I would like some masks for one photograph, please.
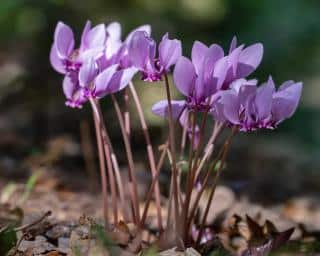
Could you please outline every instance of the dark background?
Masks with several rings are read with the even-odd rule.
[[[0,174],[9,175],[20,169],[25,158],[43,153],[46,149],[48,141],[63,135],[70,136],[75,144],[80,143],[80,125],[83,121],[92,123],[88,105],[82,110],[75,110],[65,107],[61,84],[62,77],[51,69],[48,56],[56,23],[60,20],[71,26],[78,38],[87,19],[94,23],[118,21],[122,24],[124,35],[138,25],[147,24],[152,26],[153,36],[158,41],[165,32],[182,40],[184,55],[188,56],[194,40],[200,40],[208,44],[219,43],[227,50],[233,36],[237,35],[240,43],[263,42],[265,49],[263,62],[254,76],[263,82],[271,73],[278,85],[287,80],[304,81],[302,101],[294,117],[284,123],[276,131],[260,132],[256,134],[242,134],[236,139],[225,175],[225,183],[237,190],[249,193],[254,200],[258,190],[265,201],[284,199],[290,196],[312,193],[319,193],[320,161],[320,94],[320,0],[167,0],[119,0],[115,1],[99,0],[82,1],[76,0],[24,0],[0,0]],[[161,86],[138,83],[137,87],[145,106],[145,112],[152,129],[153,137],[157,142],[166,135],[166,129],[161,129],[162,121],[150,114],[150,106],[163,96]],[[115,141],[120,140],[120,135],[107,98],[103,104],[107,124]],[[81,154],[74,156],[62,163],[67,172],[72,169],[85,174]],[[137,158],[143,163],[144,150],[142,133],[138,130],[133,138],[135,150],[138,154]],[[27,169],[22,177],[29,176]],[[133,126],[139,128],[138,123],[134,122]]]

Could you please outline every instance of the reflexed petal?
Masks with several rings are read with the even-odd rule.
[[[174,82],[177,88],[180,92],[186,96],[190,95],[194,89],[194,87],[196,76],[195,70],[193,65],[190,60],[184,57],[180,57],[175,66],[174,72],[173,75]]]
[[[239,89],[238,94],[238,96],[240,104],[245,105],[245,102],[248,97],[255,94],[257,90],[257,80],[245,80],[245,81]]]
[[[62,74],[65,74],[66,72],[62,61],[59,57],[57,53],[57,50],[55,44],[53,44],[51,48],[50,55],[50,62],[53,68],[58,72]]]
[[[237,38],[238,37],[234,36],[231,42],[229,50],[229,55],[235,48],[236,50],[237,44]]]
[[[229,67],[228,69],[226,81],[228,82],[232,82],[233,79],[237,78],[237,70],[239,62],[240,55],[243,49],[244,45],[240,45],[240,46],[233,50],[228,56]]]
[[[105,51],[106,58],[109,59],[113,56],[114,56],[119,53],[119,55],[122,47],[122,42],[120,41],[107,40],[107,43]]]
[[[224,52],[222,48],[218,45],[214,44],[210,46],[210,47],[207,51],[205,56],[203,60],[202,68],[204,75],[204,79],[206,79],[213,75],[214,69],[216,69],[215,66],[218,60],[222,59],[224,56]],[[227,63],[227,60],[224,60],[225,63]],[[227,69],[227,67],[223,67],[226,69]],[[217,68],[220,70],[220,67]]]
[[[128,34],[127,39],[126,37],[125,43],[130,43],[130,40],[131,42],[133,36],[137,31],[141,31],[146,33],[146,35],[150,37],[151,35],[151,26],[149,25],[143,25],[138,27]]]
[[[97,76],[94,82],[95,84],[95,93],[100,96],[101,95],[105,93],[108,87],[110,82],[118,67],[117,63],[116,65],[113,65],[106,69]]]
[[[98,68],[96,62],[91,58],[81,66],[79,73],[79,80],[80,86],[84,87],[89,86],[89,84],[93,81],[96,76],[98,72]]]
[[[110,23],[107,27],[106,30],[110,39],[113,41],[121,41],[121,27],[120,23],[116,22],[114,22]]]
[[[242,78],[240,79],[238,79],[234,81],[230,84],[230,88],[235,90],[238,93],[240,93],[240,89],[247,86],[251,86],[256,87],[256,86],[258,82],[256,79],[247,80]]]
[[[103,24],[99,24],[91,29],[87,34],[85,40],[86,44],[89,49],[92,48],[100,47],[104,46],[106,38],[106,34],[105,25]]]
[[[213,77],[217,79],[217,89],[220,89],[224,82],[227,74],[228,61],[228,57],[227,56],[217,61],[217,62],[214,69],[213,73]]]
[[[128,68],[116,72],[113,76],[107,88],[106,89],[106,93],[109,94],[115,93],[125,88],[129,83],[137,72],[138,70],[135,68]]]
[[[181,41],[180,41],[176,39],[171,40],[168,38],[168,34],[165,34],[162,39],[162,40],[159,45],[159,53],[160,65],[162,65],[166,71],[169,70],[170,67],[176,63],[178,59],[182,56],[182,50]]]
[[[226,119],[231,123],[236,125],[240,123],[239,116],[240,107],[238,97],[237,99],[237,95],[230,91],[226,91],[226,92],[222,94],[221,100],[219,101],[223,106],[223,113]]]
[[[58,23],[55,30],[54,41],[57,51],[57,55],[61,58],[65,58],[69,57],[69,56],[73,50],[74,46],[74,36],[72,31],[70,27],[61,22],[58,22]]]
[[[197,97],[198,99],[205,98],[209,97],[219,89],[224,81],[226,74],[228,64],[227,57],[223,58],[224,53],[221,47],[217,45],[212,45],[208,50],[202,64],[202,69],[199,74],[197,81],[196,89]]]
[[[214,63],[220,59],[224,57],[224,52],[222,48],[218,45],[216,44],[212,44],[209,48],[207,53],[206,56],[209,57],[210,60],[209,63]]]
[[[286,84],[285,88],[280,88],[278,92],[274,93],[273,98],[272,109],[273,119],[278,123],[283,120],[292,116],[296,109],[298,105],[301,96],[302,88],[302,84],[301,82],[292,84],[292,81],[288,81]]]
[[[281,91],[289,87],[295,83],[294,81],[290,80],[283,83],[283,84],[279,86],[278,91]]]
[[[263,55],[263,46],[261,43],[257,43],[244,49],[241,53],[239,57],[239,62],[237,70],[237,77],[240,78],[245,77],[249,75],[260,65]]]
[[[91,28],[91,22],[88,20],[86,23],[82,33],[81,40],[80,51],[82,51],[87,48],[88,48],[88,46],[86,42],[87,35]]]
[[[74,84],[69,76],[65,76],[63,82],[63,91],[65,95],[65,96],[67,99],[71,99],[75,90],[76,90],[76,85]]]
[[[255,102],[257,114],[259,119],[263,119],[268,117],[271,113],[272,101],[272,96],[275,90],[274,82],[273,81],[271,77],[270,77],[267,83],[260,86],[257,90],[255,98]]]
[[[153,105],[152,110],[153,113],[161,117],[166,117],[169,115],[168,108],[168,101],[166,100],[162,100]],[[185,108],[186,102],[183,100],[177,101],[179,100],[173,100],[171,101],[172,109],[172,115],[174,119],[178,118],[182,113],[181,111]]]
[[[209,48],[206,45],[199,41],[195,41],[193,45],[192,50],[191,56],[192,62],[194,66],[195,70],[195,71],[198,75],[202,69],[203,63],[203,61]]]
[[[99,59],[103,54],[104,47],[100,46],[102,47],[90,48],[88,49],[83,51],[78,57],[77,60],[83,62],[84,62],[89,59],[93,58],[95,60]]]
[[[154,58],[154,56],[150,56],[150,54],[154,52],[155,44],[155,42],[149,38],[148,38],[146,33],[142,31],[138,31],[133,34],[132,39],[130,42],[129,47],[128,45],[129,56],[132,62],[136,67],[140,69],[144,69],[149,60],[149,58]]]

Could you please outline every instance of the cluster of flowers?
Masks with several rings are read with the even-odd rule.
[[[81,107],[89,98],[100,98],[119,91],[127,86],[137,72],[141,72],[141,79],[151,82],[162,80],[174,65],[173,78],[175,86],[187,98],[183,100],[175,100],[171,102],[173,115],[185,127],[188,123],[188,112],[209,112],[218,121],[224,122],[230,126],[237,126],[240,131],[251,131],[262,128],[274,129],[282,120],[290,117],[296,109],[301,95],[302,84],[291,81],[285,82],[276,90],[271,76],[268,81],[260,86],[257,86],[257,80],[245,80],[260,65],[263,54],[263,46],[259,43],[247,47],[243,45],[237,46],[236,37],[232,40],[228,55],[218,44],[213,44],[209,47],[198,41],[194,42],[191,54],[191,61],[187,58],[182,56],[182,49],[181,42],[176,39],[171,40],[166,33],[157,47],[157,44],[151,37],[151,28],[147,25],[139,27],[130,33],[124,41],[121,40],[121,25],[115,22],[107,26],[101,24],[92,28],[89,20],[84,27],[79,48],[75,49],[75,40],[71,28],[61,22],[57,24],[50,56],[51,63],[56,71],[65,75],[63,82],[63,90],[67,100],[66,104],[71,107]],[[168,117],[168,101],[164,100],[155,104],[152,109],[155,114],[164,117]]]

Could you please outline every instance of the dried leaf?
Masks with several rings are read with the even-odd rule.
[[[274,238],[272,245],[272,249],[276,249],[280,247],[286,243],[290,238],[294,231],[294,228],[291,228],[287,230],[282,232],[277,232],[279,233],[275,234],[273,240]]]

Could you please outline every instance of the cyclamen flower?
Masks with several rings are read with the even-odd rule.
[[[192,126],[189,122],[188,117],[190,111],[210,111],[210,98],[223,84],[227,73],[228,63],[227,57],[225,57],[222,49],[219,45],[214,44],[209,47],[198,41],[193,44],[192,51],[192,62],[185,57],[180,57],[176,64],[173,75],[174,82],[178,90],[187,97],[186,100],[175,101],[174,99],[171,103],[172,104],[173,118],[177,119],[180,115],[179,121],[182,127],[188,130],[189,137],[192,137]],[[157,115],[163,117],[168,117],[168,103],[166,99],[155,104],[152,108],[152,112]],[[196,142],[200,139],[196,132]],[[196,131],[200,129],[196,126]]]
[[[186,96],[186,100],[178,101],[172,101],[173,113],[180,113],[184,110],[184,116],[188,116],[189,111],[210,111],[211,105],[213,95],[222,90],[225,85],[240,77],[248,75],[255,70],[261,61],[263,50],[262,44],[253,45],[243,50],[243,45],[236,49],[236,39],[233,39],[230,49],[230,55],[225,56],[222,48],[218,44],[213,44],[209,47],[197,40],[193,45],[191,55],[192,61],[185,57],[180,57],[176,64],[173,75],[174,82],[177,88],[182,94]],[[168,117],[168,102],[165,100],[157,103],[152,107],[152,112],[159,116]],[[190,126],[187,120],[180,120],[180,124],[185,127],[190,131]],[[177,118],[175,114],[173,118]]]
[[[161,80],[163,75],[169,72],[170,67],[174,65],[182,54],[182,48],[180,40],[174,39],[172,40],[168,38],[168,33],[163,36],[158,48],[158,57],[156,57],[157,48],[156,47],[156,43],[146,32],[138,31],[133,34],[131,39],[128,45],[129,58],[133,65],[139,69],[142,73],[142,80],[152,82]]]
[[[228,62],[227,57],[225,57],[221,47],[215,44],[208,47],[200,42],[196,41],[193,46],[192,51],[192,62],[185,57],[180,57],[176,64],[173,75],[174,82],[178,90],[187,97],[186,100],[172,101],[173,118],[178,118],[179,113],[184,112],[179,121],[182,126],[187,128],[189,132],[191,129],[188,120],[189,111],[209,111],[210,107],[210,101],[209,97],[213,95],[223,84],[227,73]],[[157,115],[163,117],[168,117],[168,103],[166,99],[155,104],[152,108],[152,112]]]
[[[98,59],[103,53],[104,48],[106,39],[106,32],[105,25],[101,24],[91,28],[91,22],[87,21],[82,33],[81,39],[81,43],[79,48],[75,50],[75,41],[73,32],[71,28],[62,22],[58,22],[55,30],[54,37],[54,41],[51,49],[50,56],[50,60],[51,64],[56,71],[63,74],[67,74],[73,72],[78,72],[82,64],[85,60],[89,58],[93,58]]]
[[[131,41],[134,33],[141,30],[150,36],[151,30],[150,25],[144,25],[137,28],[128,35],[124,42],[121,41],[121,27],[119,23],[115,22],[111,23],[107,27],[103,24],[98,25],[92,29],[89,20],[86,24],[82,34],[80,48],[74,49],[74,36],[70,27],[61,22],[58,23],[55,31],[54,40],[50,54],[50,60],[54,69],[60,73],[65,74],[63,82],[63,90],[67,99],[66,106],[81,108],[84,103],[90,98],[100,98],[108,94],[114,93],[121,90],[127,85],[138,70],[133,67],[128,57],[128,45]]]
[[[116,22],[111,22],[106,28],[107,36],[104,53],[102,57],[98,60],[100,68],[105,68],[111,65],[115,64],[119,64],[121,68],[127,68],[132,66],[129,56],[128,51],[128,46],[132,39],[133,34],[138,31],[144,31],[149,37],[151,33],[151,29],[150,25],[143,25],[138,27],[129,33],[125,40],[122,42],[121,35],[121,27],[120,23]]]
[[[229,90],[223,91],[216,95],[214,100],[212,112],[217,120],[226,122],[230,125],[239,127],[240,131],[253,131],[262,128],[273,129],[284,120],[292,116],[298,105],[301,96],[302,86],[301,82],[296,83],[292,81],[284,82],[276,91],[275,86],[271,76],[268,81],[259,87],[256,87],[256,81],[248,81],[241,79],[234,82]]]
[[[248,76],[255,71],[260,64],[262,60],[263,54],[263,46],[261,43],[257,43],[244,48],[244,44],[237,47],[237,39],[238,38],[234,37],[231,43],[228,55],[228,69],[227,73],[222,89],[228,89],[230,84],[237,79],[244,78]]]
[[[92,57],[86,62],[82,65],[79,71],[78,78],[72,79],[72,77],[68,76],[65,77],[63,85],[64,92],[67,99],[66,105],[72,107],[76,107],[81,108],[83,104],[90,98],[101,98],[106,95],[114,93],[119,91],[126,87],[133,77],[137,71],[135,68],[119,69],[119,65],[117,64],[112,65],[99,73],[99,67]]]

